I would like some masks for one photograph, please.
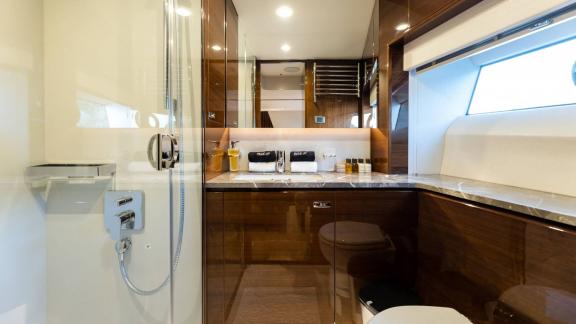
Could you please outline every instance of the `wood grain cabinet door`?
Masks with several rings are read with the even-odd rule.
[[[204,293],[204,302],[205,322],[208,324],[220,324],[224,323],[224,318],[226,301],[225,295],[224,280],[225,276],[224,269],[224,229],[223,206],[223,193],[209,192],[206,196],[205,202],[206,206],[204,221],[204,239],[203,237],[204,245],[204,282],[205,286]]]
[[[419,204],[419,223],[418,236],[419,264],[417,284],[418,290],[425,304],[430,305],[453,307],[475,322],[490,322],[495,307],[501,294],[511,288],[522,284],[524,273],[524,241],[525,223],[502,212],[476,206],[435,194],[421,193]]]
[[[576,323],[576,230],[531,221],[526,223],[525,240],[525,282],[521,285],[510,288],[500,296],[495,321],[499,323]]]

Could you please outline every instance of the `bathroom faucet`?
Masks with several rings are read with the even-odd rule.
[[[283,173],[285,172],[285,152],[283,151],[276,151],[276,172]]]

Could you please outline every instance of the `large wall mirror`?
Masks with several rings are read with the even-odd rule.
[[[207,104],[207,127],[276,128],[346,128],[377,127],[377,108],[378,4],[373,0],[295,0],[285,1],[239,0],[221,0],[226,7],[225,34],[216,28],[207,30],[205,37],[205,57],[208,65],[205,71],[205,80],[208,87],[206,97],[215,99]],[[212,22],[218,17],[213,3],[214,14],[207,8]],[[225,68],[221,65],[225,55]]]

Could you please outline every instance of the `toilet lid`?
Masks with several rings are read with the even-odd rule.
[[[367,223],[348,221],[340,221],[331,223],[323,225],[320,229],[319,234],[322,239],[329,242],[333,242],[336,236],[336,245],[367,245],[383,243],[387,240],[382,233],[378,225]]]
[[[428,324],[473,324],[466,317],[455,310],[451,308],[426,306],[400,306],[396,307],[390,308],[378,314],[367,323],[370,324]]]

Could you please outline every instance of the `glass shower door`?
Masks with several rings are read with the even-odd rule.
[[[124,0],[5,0],[0,6],[0,146],[4,163],[0,173],[0,256],[3,266],[0,272],[0,324],[74,323],[201,323],[201,220],[200,43],[200,2],[195,0]],[[175,158],[177,149],[179,162],[159,171],[150,160],[160,145],[150,141],[156,134],[173,135],[174,140],[167,143],[165,159]]]

